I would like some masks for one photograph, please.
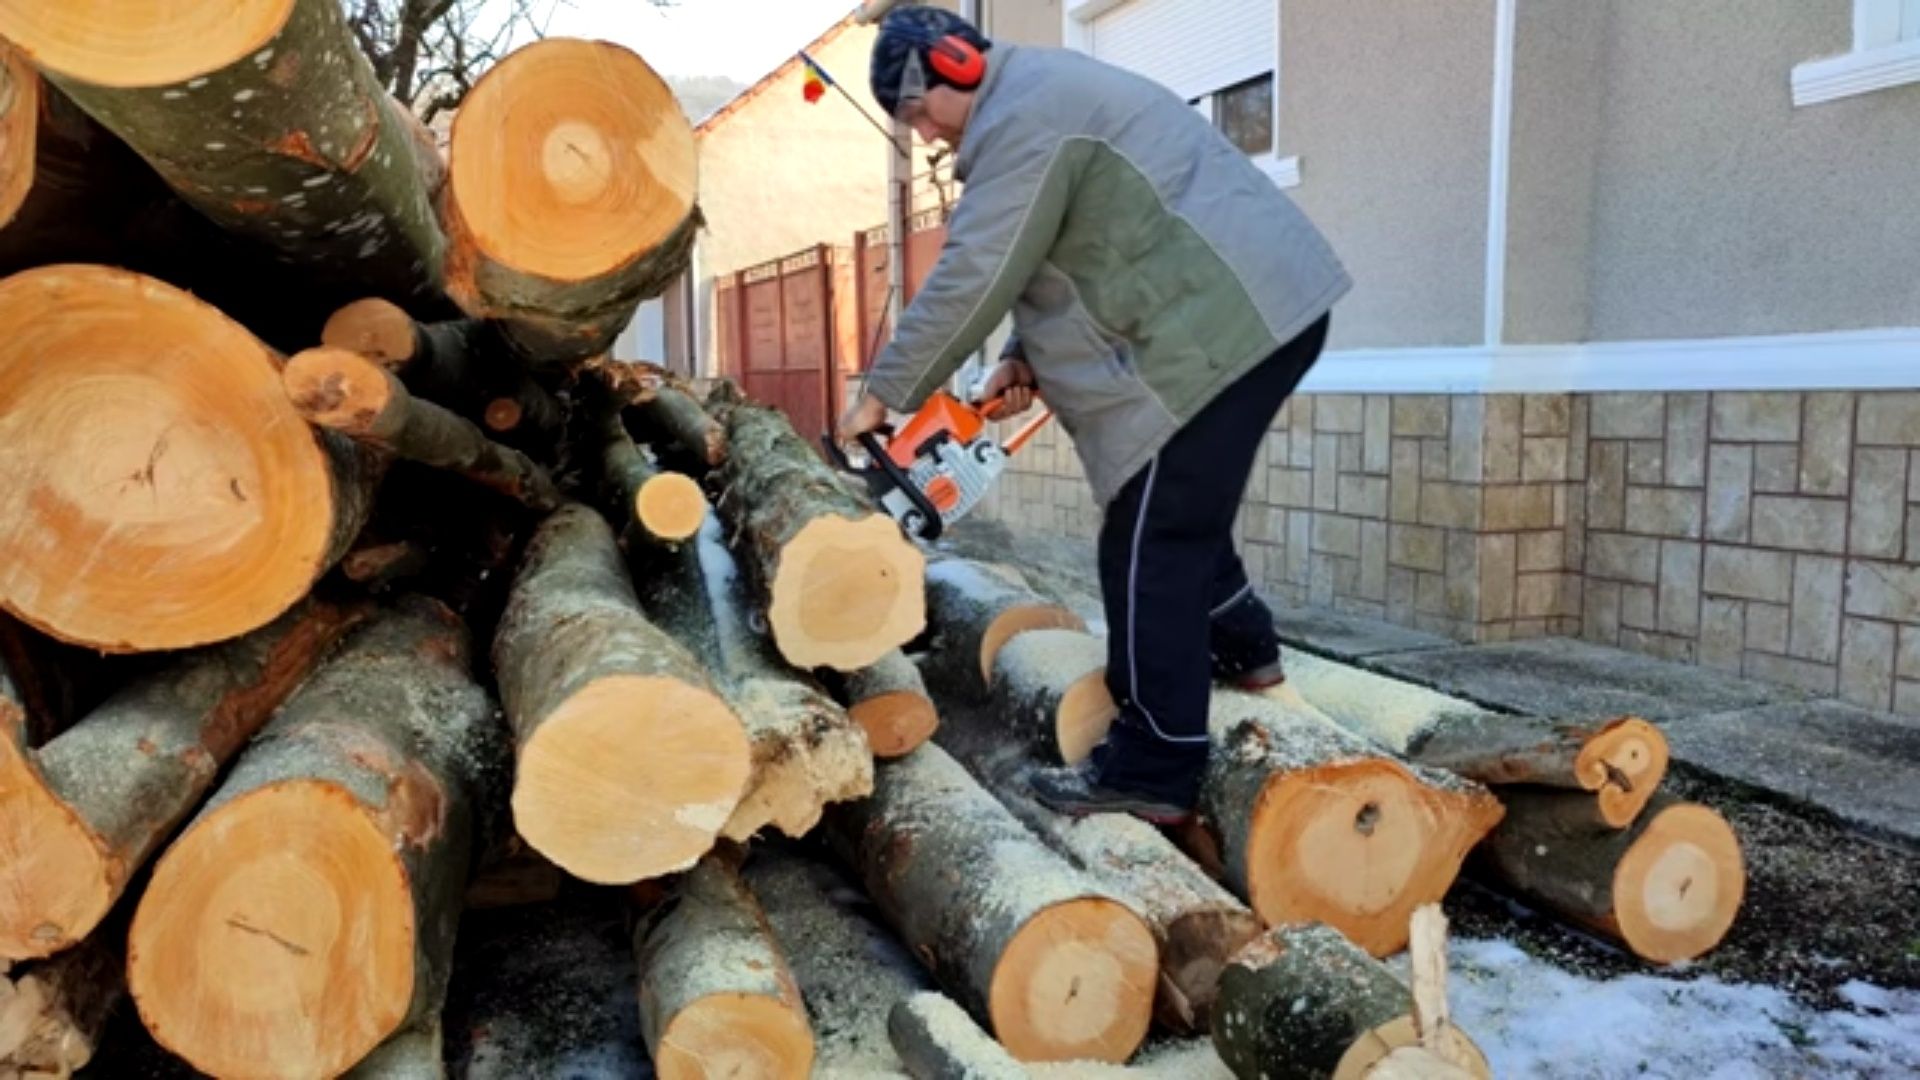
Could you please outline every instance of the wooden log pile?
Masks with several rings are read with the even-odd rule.
[[[1085,759],[1114,720],[1101,639],[1012,569],[926,555],[773,409],[602,354],[639,305],[683,271],[700,221],[692,131],[664,83],[638,55],[607,43],[543,40],[491,68],[457,115],[447,156],[377,85],[332,0],[246,0],[225,4],[0,6],[0,612],[0,1077],[62,1075],[86,1065],[119,1001],[165,1049],[212,1077],[435,1075],[462,911],[553,896],[562,877],[646,894],[633,934],[641,1034],[662,1076],[800,1077],[840,1065],[932,1075],[1019,1075],[1018,1062],[1127,1062],[1153,1031],[1213,1038],[1236,1075],[1366,1075],[1413,1046],[1420,997],[1383,968],[1476,848],[1493,875],[1656,961],[1694,956],[1717,941],[1741,896],[1738,846],[1712,811],[1659,797],[1665,742],[1638,720],[1583,731],[1455,716],[1388,746],[1340,727],[1367,704],[1326,691],[1323,715],[1289,698],[1217,692],[1201,822],[1175,839],[1131,819],[1064,819],[1026,794],[1032,769]]]

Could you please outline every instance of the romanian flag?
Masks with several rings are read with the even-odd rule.
[[[824,97],[831,80],[821,68],[808,56],[803,51],[800,55],[806,70],[806,74],[803,86],[803,96],[808,103],[816,103]]]

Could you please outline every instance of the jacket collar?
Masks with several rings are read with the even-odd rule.
[[[975,136],[984,112],[989,105],[1007,64],[1018,50],[1016,46],[1003,44],[996,41],[987,54],[987,71],[975,95],[966,130],[955,153],[954,172],[956,179],[964,182],[973,162],[978,142]]]

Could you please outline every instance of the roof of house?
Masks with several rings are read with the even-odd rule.
[[[774,69],[694,126],[696,135],[705,134],[721,125],[729,117],[800,69],[803,65],[798,53]],[[813,52],[822,49],[855,25],[859,13],[855,10],[803,47],[804,51]]]

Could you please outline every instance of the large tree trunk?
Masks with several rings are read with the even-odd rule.
[[[757,899],[788,962],[813,1021],[817,1039],[816,1072],[823,1076],[872,1074],[896,1066],[888,1039],[887,1013],[892,1004],[927,989],[930,983],[919,965],[878,921],[880,915],[858,888],[831,866],[770,845],[756,849],[741,874]]]
[[[744,723],[752,743],[753,776],[746,793],[721,832],[728,839],[744,841],[768,825],[796,838],[812,830],[829,804],[868,795],[873,787],[873,759],[863,731],[815,682],[781,664],[770,643],[751,626],[751,602],[733,556],[725,547],[717,520],[708,519],[691,541],[674,551],[657,552],[646,573],[642,598],[650,615],[693,654],[701,657]]]
[[[363,612],[309,601],[264,629],[235,642],[187,656],[169,668],[129,686],[73,727],[35,751],[0,734],[0,849],[13,854],[0,863],[0,957],[15,960],[50,955],[87,937],[114,906],[127,884],[200,801],[219,773]]]
[[[675,896],[641,924],[634,937],[640,972],[641,1031],[662,1080],[699,1080],[719,1076],[804,1079],[811,1074],[815,1055],[814,1035],[798,987],[758,903],[720,852],[704,859],[678,883]]]
[[[733,404],[723,408],[730,451],[721,475],[722,496],[717,504],[740,548],[741,557],[763,602],[776,644],[789,662],[802,670],[823,667],[849,672],[867,667],[917,635],[925,624],[924,558],[890,518],[852,494],[780,413],[753,405]]]
[[[1022,1061],[1126,1061],[1147,1034],[1158,962],[1155,938],[1143,919],[1048,849],[940,748],[929,745],[878,769],[873,798],[836,807],[829,817],[829,836],[839,856],[862,875],[868,891],[908,946],[932,968],[942,985],[988,1022],[999,1041]]]
[[[46,961],[9,974],[0,963],[0,1077],[67,1077],[92,1059],[112,1010],[125,993],[121,956],[101,935]]]
[[[533,363],[577,363],[606,351],[642,301],[662,292],[686,267],[700,219],[695,204],[697,164],[692,130],[668,86],[637,54],[611,43],[551,38],[518,50],[489,70],[463,102],[454,123],[443,218],[450,241],[446,276],[448,288],[467,313],[500,321],[508,340]]]
[[[872,666],[850,673],[826,673],[824,681],[865,733],[873,755],[888,759],[905,756],[932,737],[939,724],[939,715],[917,666],[899,650],[892,650]]]
[[[984,708],[976,706],[952,710],[974,724],[989,723],[998,739],[1024,747],[1035,758],[1052,763],[1075,764],[1085,759],[1103,739],[1118,711],[1106,683],[1107,642],[1073,629],[1038,629],[1011,636],[995,652],[991,686]],[[976,680],[970,665],[930,664],[943,698],[965,704],[978,698],[966,688]]]
[[[143,1020],[158,1042],[203,1071],[222,1076],[337,1076],[407,1025],[431,1019],[443,1000],[476,830],[489,827],[507,778],[506,738],[489,698],[472,680],[466,630],[452,613],[435,602],[413,599],[372,621],[293,697],[244,754],[215,797],[161,859],[136,911],[129,946],[128,983]]]
[[[276,355],[240,327],[185,292],[130,273],[100,267],[59,266],[27,271],[0,282],[0,440],[11,464],[0,472],[0,605],[54,637],[110,652],[175,649],[225,640],[264,626],[293,605],[347,550],[367,517],[379,466],[349,442],[308,428],[285,397]]]
[[[1398,761],[1346,731],[1287,710],[1264,697],[1220,689],[1214,693],[1210,721],[1215,741],[1202,790],[1202,808],[1228,880],[1268,925],[1318,921],[1332,926],[1377,957],[1403,949],[1413,909],[1445,895],[1468,852],[1501,820],[1501,804],[1481,786],[1448,773]]]
[[[723,464],[728,454],[728,444],[725,429],[688,393],[663,381],[652,388],[635,406],[649,442],[658,453],[682,463],[693,473],[702,474]]]
[[[1223,1062],[1240,1080],[1359,1080],[1396,1049],[1418,1044],[1413,997],[1406,986],[1374,958],[1329,927],[1311,923],[1280,926],[1236,954],[1221,977],[1219,1003],[1213,1018],[1213,1040]],[[1464,1057],[1473,1063],[1468,1075],[1487,1078],[1492,1073],[1477,1048],[1456,1030],[1448,1029]]]
[[[546,519],[529,545],[494,644],[495,672],[520,747],[512,810],[520,833],[530,844],[575,876],[603,884],[623,884],[684,870],[706,853],[739,805],[753,770],[752,744],[739,716],[716,691],[702,662],[643,616],[610,528],[596,512],[572,503]]]
[[[1034,593],[1013,569],[954,558],[934,560],[926,572],[928,623],[933,632],[933,647],[926,662],[928,672],[946,692],[980,702],[994,678],[995,661],[1000,651],[1014,636],[1033,630],[1057,629],[1085,632],[1085,623],[1069,610]]]
[[[485,416],[489,428],[497,431],[524,430],[547,434],[558,430],[564,419],[560,403],[530,377],[493,324],[473,318],[418,324],[401,307],[380,298],[366,298],[349,304],[332,313],[322,331],[321,344],[360,353],[398,375],[410,391],[469,416]]]
[[[521,452],[491,441],[474,424],[433,403],[413,397],[393,374],[356,352],[325,346],[300,352],[289,361],[283,373],[286,394],[300,414],[311,423],[350,438],[367,447],[427,465],[447,469],[544,513],[557,508],[564,499],[545,470]]]
[[[437,297],[444,244],[424,184],[416,141],[352,39],[336,0],[244,0],[224,5],[151,4],[134,9],[20,3],[0,8],[0,33],[32,55],[53,82],[150,162],[182,198],[228,231],[249,236],[293,261],[353,280],[381,295],[424,302]]]
[[[1530,785],[1592,792],[1584,801],[1592,825],[1623,829],[1638,818],[1659,787],[1667,768],[1670,753],[1664,736],[1654,725],[1635,717],[1623,717],[1599,724],[1568,725],[1538,718],[1485,714],[1454,716],[1417,734],[1408,751],[1412,759],[1491,785]]]
[[[1619,831],[1592,825],[1588,797],[1574,792],[1516,788],[1503,792],[1508,814],[1483,847],[1484,865],[1521,896],[1621,941],[1636,955],[1656,963],[1675,963],[1699,957],[1718,945],[1737,917],[1744,895],[1746,877],[1739,839],[1721,816],[1706,807],[1658,795],[1636,821]]]
[[[632,439],[617,408],[608,403],[598,417],[602,482],[613,519],[621,524],[630,540],[663,547],[684,542],[696,534],[710,511],[705,494],[689,475],[657,469]]]
[[[913,1080],[1025,1080],[1032,1074],[975,1024],[961,1007],[940,993],[924,992],[900,1000],[887,1012],[886,1024],[893,1048]]]

